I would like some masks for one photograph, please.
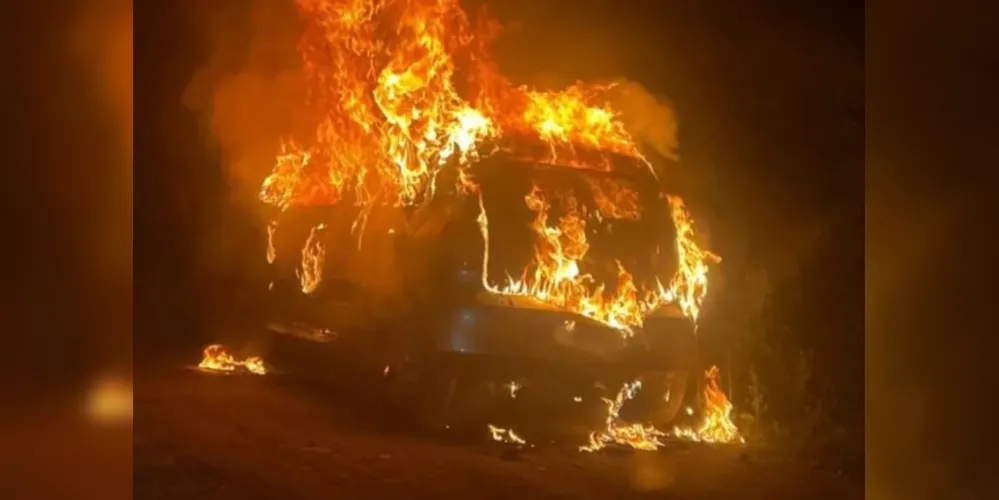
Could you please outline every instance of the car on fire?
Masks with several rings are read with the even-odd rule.
[[[283,210],[269,227],[272,273],[268,329],[327,367],[359,365],[358,373],[384,379],[392,394],[416,396],[421,421],[432,427],[478,425],[488,420],[497,400],[529,400],[544,407],[577,408],[581,398],[598,403],[627,381],[641,379],[647,397],[638,407],[638,419],[659,425],[669,424],[680,411],[690,374],[698,367],[695,322],[682,310],[680,301],[645,300],[642,290],[662,289],[678,271],[678,234],[661,183],[648,166],[627,158],[613,158],[614,168],[594,169],[494,154],[465,172],[443,169],[434,180],[434,195],[416,206],[360,205],[347,202]],[[641,321],[625,321],[638,313],[622,306],[643,306]],[[614,303],[608,296],[629,299]]]

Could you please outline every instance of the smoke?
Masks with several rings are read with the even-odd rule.
[[[211,56],[206,65],[194,75],[184,95],[184,104],[200,114],[206,138],[212,146],[218,148],[234,196],[240,200],[250,200],[256,197],[261,182],[273,166],[274,159],[283,138],[306,139],[315,131],[315,119],[306,102],[306,87],[300,59],[295,49],[301,31],[293,3],[286,0],[258,0],[241,7],[203,6],[198,16],[211,41]]]
[[[643,149],[650,150],[663,158],[675,161],[679,159],[678,127],[677,118],[669,101],[651,93],[640,83],[627,80],[620,80],[611,91],[610,99],[613,106],[621,113],[620,118],[623,124]]]

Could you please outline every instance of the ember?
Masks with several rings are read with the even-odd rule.
[[[517,393],[522,386],[515,381],[510,381],[506,386],[508,390],[511,398],[516,398]]]
[[[511,429],[502,428],[488,424],[488,428],[491,436],[494,441],[513,444],[526,444],[525,440],[519,436]]]

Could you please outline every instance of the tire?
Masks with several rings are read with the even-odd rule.
[[[657,374],[650,377],[654,382],[647,387],[654,391],[649,395],[652,399],[653,403],[649,405],[648,413],[646,419],[659,428],[664,430],[672,423],[679,414],[683,404],[690,372],[684,371],[671,371],[664,374]]]
[[[680,413],[680,408],[683,407],[683,399],[687,392],[687,379],[690,377],[688,371],[676,371],[667,372],[663,384],[664,388],[662,402],[656,411],[654,416],[657,423],[663,426],[669,425]],[[669,394],[669,399],[664,398],[666,394]]]

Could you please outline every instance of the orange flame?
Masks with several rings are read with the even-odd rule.
[[[567,211],[555,227],[548,225],[549,203],[544,192],[535,185],[525,199],[529,208],[537,214],[532,226],[535,236],[535,258],[519,279],[507,278],[507,282],[501,286],[490,285],[485,277],[487,289],[494,293],[514,295],[527,295],[568,310],[572,310],[593,318],[626,332],[631,325],[641,324],[641,311],[631,276],[619,265],[619,284],[616,295],[609,299],[604,298],[604,285],[595,284],[591,276],[580,272],[579,263],[590,248],[585,234],[586,224],[573,197],[566,197]],[[484,225],[483,234],[488,238],[488,230]],[[480,220],[486,220],[484,214]]]
[[[642,326],[644,318],[665,304],[676,302],[687,317],[696,322],[702,302],[707,292],[707,260],[717,262],[721,259],[710,252],[701,250],[694,241],[693,222],[679,197],[668,197],[672,218],[677,230],[678,270],[667,289],[658,280],[654,288],[640,290],[629,272],[618,262],[618,281],[614,293],[608,298],[605,285],[596,282],[592,276],[581,272],[579,265],[589,248],[586,236],[586,223],[575,199],[567,195],[560,195],[566,206],[566,214],[561,217],[555,226],[549,225],[548,214],[551,207],[546,194],[536,184],[524,200],[529,208],[537,214],[532,226],[535,236],[535,257],[518,279],[510,277],[501,285],[490,284],[488,277],[488,220],[481,197],[479,223],[487,248],[483,266],[483,283],[487,290],[498,294],[531,296],[539,300],[595,319],[618,329],[625,335],[630,335],[632,328]],[[628,194],[616,194],[613,201],[604,191],[596,199],[608,206],[606,212],[625,218],[638,216],[637,193],[633,202]]]
[[[642,209],[638,194],[635,190],[620,187],[606,179],[587,179],[587,183],[592,190],[594,201],[598,210],[594,211],[593,215],[599,220],[605,217],[612,219],[637,220],[641,217]]]
[[[313,293],[319,286],[322,280],[322,273],[325,261],[326,249],[325,243],[322,237],[322,233],[326,227],[323,223],[312,228],[308,237],[302,250],[302,262],[300,270],[297,271],[299,276],[303,293],[308,294]]]
[[[681,198],[674,196],[668,196],[672,219],[677,232],[676,243],[679,265],[678,270],[671,283],[668,291],[661,296],[668,302],[677,301],[680,307],[686,315],[696,322],[700,311],[700,306],[707,292],[707,284],[708,262],[719,263],[722,259],[712,252],[700,249],[695,242],[694,229],[694,223]]]
[[[629,446],[635,449],[652,451],[657,449],[664,444],[660,439],[666,435],[652,426],[644,426],[638,423],[622,423],[619,418],[619,413],[625,402],[633,398],[641,387],[641,381],[636,381],[624,384],[613,401],[605,398],[605,403],[609,406],[604,431],[591,433],[588,444],[580,447],[580,451],[592,452],[597,451],[611,444]]]
[[[498,427],[488,423],[488,427],[491,437],[494,441],[512,444],[517,444],[519,445],[526,444],[526,441],[518,435],[511,429]]]
[[[259,199],[282,210],[295,206],[348,202],[369,207],[376,203],[399,205],[424,202],[433,195],[434,180],[441,169],[455,167],[461,192],[475,192],[468,172],[479,159],[501,149],[520,155],[524,143],[538,142],[548,147],[528,154],[532,160],[608,171],[612,166],[603,153],[621,154],[649,165],[607,98],[613,86],[578,83],[557,92],[514,85],[500,74],[486,47],[496,33],[496,23],[485,17],[474,29],[458,0],[296,0],[305,28],[298,47],[309,84],[309,103],[320,112],[314,136],[300,142],[285,140],[270,175],[263,182]],[[571,212],[549,226],[547,195],[536,190],[525,200],[535,213],[536,256],[519,277],[494,286],[483,271],[483,286],[495,293],[526,295],[596,319],[628,333],[664,303],[677,303],[687,317],[696,322],[707,287],[707,262],[718,258],[694,244],[692,223],[679,197],[668,198],[676,230],[680,268],[667,287],[658,282],[648,290],[635,284],[631,273],[621,265],[613,292],[578,268],[587,250],[585,213]],[[598,184],[593,187],[600,216],[635,219],[642,215],[637,193]],[[325,248],[314,242],[314,231],[304,249],[300,278],[304,293],[311,293],[319,284]],[[487,217],[483,209],[478,220],[488,243]],[[359,248],[367,212],[360,212]]]
[[[260,357],[250,357],[244,360],[238,360],[224,350],[223,346],[215,344],[205,348],[204,352],[204,356],[198,367],[203,369],[212,371],[231,372],[241,368],[255,374],[262,375],[266,374],[266,370],[263,361]]]
[[[284,143],[271,175],[265,180],[259,198],[284,210],[292,205],[333,203],[347,197],[356,202],[414,203],[430,195],[431,180],[444,165],[467,166],[496,149],[497,140],[507,136],[525,136],[549,145],[550,159],[572,162],[576,146],[619,153],[645,160],[605,96],[610,87],[579,83],[561,91],[541,91],[512,85],[499,75],[485,48],[488,34],[475,34],[458,0],[297,0],[306,28],[298,46],[310,84],[310,101],[322,111],[318,126],[307,147],[291,141]],[[458,74],[467,75],[470,85],[465,97],[459,94]],[[587,167],[608,169],[608,163]],[[458,69],[457,61],[468,64]]]
[[[592,103],[599,102],[599,96],[609,90],[610,86],[589,85],[580,82],[560,92],[539,92],[522,87],[517,90],[526,96],[527,105],[520,117],[522,121],[520,127],[534,131],[551,147],[554,155],[558,146],[571,149],[575,145],[614,152],[637,157],[641,156],[633,139],[618,119],[618,112],[605,103],[597,105]]]
[[[625,423],[620,420],[619,413],[625,402],[633,398],[641,388],[641,381],[634,381],[623,386],[614,400],[604,399],[608,406],[608,413],[603,431],[591,433],[588,444],[580,447],[580,451],[593,452],[612,444],[631,447],[636,449],[653,451],[664,445],[663,439],[667,434],[652,426],[638,423]],[[696,429],[689,427],[674,427],[672,435],[680,439],[699,442],[716,443],[745,442],[730,417],[732,406],[718,384],[719,370],[717,366],[713,366],[705,372],[707,382],[704,392],[706,403],[702,422]],[[688,408],[688,415],[694,413]]]
[[[705,372],[706,382],[707,382],[704,390],[705,402],[703,421],[697,429],[675,427],[673,433],[676,437],[693,441],[713,443],[727,443],[736,441],[745,442],[736,425],[731,421],[730,415],[733,408],[718,383],[720,372],[718,366],[713,366]]]
[[[268,239],[267,244],[266,259],[269,264],[273,264],[276,258],[276,250],[274,242],[274,239],[277,227],[277,221],[275,220],[269,223],[267,227],[267,231]]]

